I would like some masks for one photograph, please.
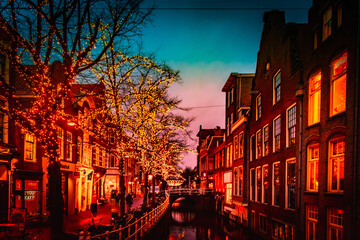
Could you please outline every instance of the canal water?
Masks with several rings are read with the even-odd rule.
[[[165,237],[161,239],[174,240],[231,240],[229,239],[249,240],[253,239],[255,240],[259,239],[259,236],[254,235],[245,228],[219,215],[207,212],[173,211],[166,217],[170,218],[168,224],[169,228],[167,232],[168,236],[163,236]]]

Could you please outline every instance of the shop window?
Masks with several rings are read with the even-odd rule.
[[[263,127],[263,155],[266,156],[269,154],[269,126],[267,125]]]
[[[306,240],[318,240],[318,206],[316,205],[306,205]]]
[[[268,198],[267,200],[269,185],[269,176],[268,165],[264,165],[262,168],[263,179],[262,188],[262,203],[268,203]]]
[[[276,74],[273,79],[273,104],[276,104],[279,100],[280,102],[281,86],[281,71],[279,70]]]
[[[250,200],[255,201],[255,169],[250,169]]]
[[[259,230],[264,233],[268,232],[267,231],[267,217],[265,215],[259,214]]]
[[[36,161],[35,152],[35,137],[29,133],[26,133],[25,136],[25,148],[24,146],[25,152],[25,160],[28,161]]]
[[[345,147],[345,143],[344,139],[336,139],[338,140],[334,140],[330,141],[329,151],[329,164],[328,168],[329,172],[329,182],[328,187],[330,192],[343,192],[344,188],[344,161]]]
[[[320,114],[321,104],[320,106],[321,100],[321,72],[318,72],[310,77],[309,82],[309,92],[308,113],[308,125],[311,125],[319,122],[320,120]]]
[[[257,167],[256,170],[256,201],[260,202],[261,201],[262,191],[262,171],[261,167]]]
[[[242,131],[239,135],[239,158],[245,157],[244,156],[244,134]]]
[[[66,135],[66,159],[70,161],[72,160],[72,134],[71,132],[67,132]]]
[[[295,137],[296,131],[296,105],[294,104],[287,109],[287,122],[286,120],[287,126],[286,138],[287,140],[287,147],[294,145],[295,145],[296,139],[296,135]]]
[[[273,152],[279,151],[280,149],[280,143],[281,125],[281,120],[280,115],[273,120]]]
[[[325,11],[323,15],[323,41],[328,38],[331,34],[332,22],[332,6],[330,5]]]
[[[260,119],[262,115],[261,100],[261,94],[257,96],[256,101],[256,120]]]
[[[291,159],[286,161],[286,183],[285,188],[286,186],[285,192],[286,190],[285,200],[285,204],[286,208],[295,209],[295,202],[296,194],[295,196],[296,186],[296,176],[295,172],[296,161],[295,159]]]
[[[257,131],[256,134],[256,159],[257,159],[261,158],[262,154],[262,133],[261,129]]]
[[[329,210],[328,208],[328,240],[342,240],[343,238],[343,224],[344,214],[343,210],[330,208]]]
[[[273,163],[273,171],[272,188],[272,204],[276,206],[279,206],[280,198],[280,162],[275,162],[277,163]]]
[[[318,183],[319,165],[319,146],[317,145],[312,145],[307,148],[307,191],[318,191]]]
[[[347,53],[344,53],[341,57],[337,59],[332,63],[331,82],[331,89],[330,112],[330,116],[332,116],[345,111],[346,109],[346,89],[347,67]]]
[[[24,196],[25,206],[26,210],[27,208],[27,214],[33,215],[31,214],[36,214],[40,213],[40,202],[41,198],[39,189],[39,180],[25,180]]]

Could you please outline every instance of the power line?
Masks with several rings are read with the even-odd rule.
[[[192,7],[181,7],[177,8],[169,7],[155,7],[154,10],[175,10],[185,11],[189,10],[194,11],[192,10],[198,11],[196,10],[205,11],[211,10],[214,11],[220,11],[224,10],[229,11],[263,11],[275,9],[284,10],[309,10],[309,8],[274,8],[270,7],[266,8],[258,7],[251,7],[247,8],[243,7],[229,8],[218,8],[200,7],[196,8]]]

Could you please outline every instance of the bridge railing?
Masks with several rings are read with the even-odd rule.
[[[212,194],[214,193],[214,189],[196,189],[184,188],[181,188],[177,189],[171,189],[167,190],[168,195],[207,195]]]
[[[85,236],[80,236],[79,240],[84,239],[94,239],[109,240],[110,235],[112,236],[117,235],[119,239],[132,239],[136,240],[143,237],[151,228],[155,226],[158,221],[162,218],[166,211],[169,206],[169,195],[167,194],[164,202],[150,212],[149,212],[134,222],[126,226],[120,226],[120,228],[112,231],[108,231],[102,234],[97,235],[93,236],[83,237]]]

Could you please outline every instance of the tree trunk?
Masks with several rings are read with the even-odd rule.
[[[120,200],[119,198],[120,204],[120,216],[123,216],[125,213],[125,183],[124,174],[122,173],[120,173]]]
[[[145,176],[145,180],[144,185],[145,185],[143,202],[143,208],[147,208],[148,203],[147,205],[148,195],[147,197],[148,193],[148,174],[146,171]]]
[[[49,162],[48,171],[49,177],[49,181],[48,185],[49,195],[48,203],[50,214],[50,231],[51,239],[56,240],[60,240],[64,239],[63,236],[64,229],[63,216],[63,205],[64,207],[61,185],[61,178],[60,163],[54,159],[49,158]]]

